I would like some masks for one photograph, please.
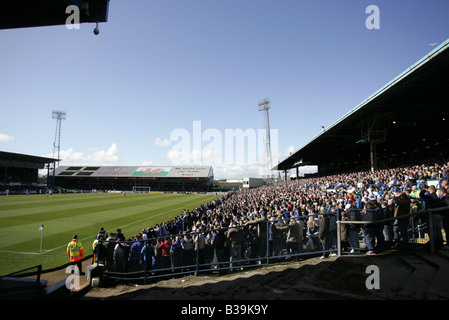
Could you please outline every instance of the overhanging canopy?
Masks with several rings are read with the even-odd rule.
[[[434,50],[332,125],[292,155],[278,164],[273,170],[287,170],[300,166],[313,164],[325,168],[350,168],[363,167],[368,168],[370,164],[370,145],[378,146],[376,159],[390,159],[400,155],[414,156],[420,153],[425,153],[430,149],[443,144],[448,144],[449,133],[447,129],[449,122],[449,39]]]
[[[42,157],[23,154],[12,153],[8,152],[0,151],[0,166],[5,167],[25,168],[32,169],[44,169],[45,164],[54,163],[61,160],[50,158]]]
[[[72,12],[66,13],[67,6],[74,5],[80,9],[80,23],[107,22],[109,0],[4,0],[0,2],[0,29],[20,28],[59,25],[64,25]]]

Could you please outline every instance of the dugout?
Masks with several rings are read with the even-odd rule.
[[[438,160],[446,159],[449,154],[449,95],[449,39],[448,39],[382,88],[323,131],[296,152],[278,164],[273,170],[285,171],[307,165],[318,165],[320,176],[354,171],[373,170],[411,164],[431,159]]]
[[[149,187],[153,191],[199,192],[206,192],[212,190],[214,177],[212,166],[107,166],[61,166],[55,170],[55,185],[66,189],[79,190],[104,190],[131,191],[135,187]]]

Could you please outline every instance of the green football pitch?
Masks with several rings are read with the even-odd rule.
[[[0,197],[0,276],[41,264],[44,271],[68,264],[68,258],[66,254],[66,247],[73,235],[77,234],[85,249],[85,255],[92,254],[92,244],[101,226],[108,232],[115,232],[120,226],[125,237],[130,237],[135,235],[145,228],[153,226],[158,223],[165,222],[181,214],[184,209],[192,209],[216,199],[216,195],[170,194],[129,194],[125,195],[101,193],[90,194],[56,194],[51,198],[44,195],[37,195]],[[43,230],[39,229],[43,224]]]

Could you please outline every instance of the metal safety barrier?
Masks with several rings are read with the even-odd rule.
[[[122,268],[117,268],[117,263],[106,256],[101,257],[99,251],[95,252],[98,260],[104,267],[104,275],[112,280],[143,281],[145,285],[149,279],[157,279],[192,274],[220,272],[227,270],[233,271],[256,267],[267,266],[271,263],[289,259],[302,258],[319,255],[328,255],[335,252],[338,256],[342,256],[342,242],[341,233],[343,224],[359,224],[365,226],[371,224],[384,224],[398,219],[407,217],[411,219],[411,234],[413,238],[416,231],[423,231],[429,233],[431,253],[435,253],[435,233],[432,215],[449,208],[426,209],[417,212],[390,218],[382,219],[375,221],[350,221],[341,219],[343,208],[333,212],[322,213],[290,218],[265,220],[258,223],[267,234],[256,237],[258,254],[254,255],[248,255],[248,249],[253,243],[246,238],[242,241],[241,245],[234,248],[230,245],[225,249],[226,253],[224,257],[221,253],[217,253],[216,248],[209,248],[209,254],[205,257],[202,249],[198,250],[200,235],[211,238],[213,234],[219,231],[226,232],[233,227],[242,231],[244,236],[248,236],[247,224],[242,225],[195,232],[181,233],[141,240],[143,249],[150,243],[154,251],[159,240],[168,238],[173,239],[190,236],[195,239],[192,259],[190,263],[181,262],[181,258],[177,258],[171,253],[163,257],[156,255],[154,261],[148,262],[142,257],[142,263],[136,266],[135,261],[131,269],[127,261],[122,261]],[[292,219],[298,222],[303,220],[302,238],[298,245],[297,250],[290,250],[293,246],[287,246],[287,239],[283,238],[280,244],[274,240],[272,230],[274,223],[281,221],[287,226]],[[308,234],[307,223],[310,217],[314,219],[319,216],[329,216],[331,227],[335,227],[335,232],[330,235],[334,240],[324,246],[318,238],[318,242],[315,234]],[[100,244],[119,245],[129,248],[135,241],[112,241],[100,240]],[[414,219],[421,215],[427,215],[427,229],[421,225],[415,226]],[[241,258],[234,259],[233,250],[240,250],[236,256]],[[313,244],[313,249],[309,249],[309,244]],[[186,254],[183,250],[181,255]]]
[[[265,224],[261,228],[266,230],[266,234],[256,238],[258,254],[249,256],[247,251],[249,242],[245,237],[241,245],[234,248],[229,244],[224,257],[213,248],[212,255],[207,256],[207,261],[204,260],[204,252],[197,250],[201,235],[211,238],[211,235],[220,231],[225,232],[232,228],[236,228],[242,231],[242,236],[248,236],[247,224],[197,232],[193,232],[141,240],[143,249],[150,243],[155,250],[156,248],[152,245],[163,239],[190,236],[195,239],[194,248],[193,263],[188,264],[180,263],[175,259],[173,254],[162,257],[156,257],[158,263],[148,263],[143,255],[136,271],[136,263],[131,264],[127,261],[121,261],[121,269],[116,265],[117,261],[111,261],[107,256],[100,254],[100,248],[96,253],[97,261],[104,266],[104,276],[114,280],[137,281],[143,281],[145,285],[149,279],[157,279],[184,275],[217,272],[228,270],[235,271],[264,266],[268,266],[270,263],[319,255],[327,255],[337,252],[337,245],[333,250],[330,243],[326,248],[312,239],[313,248],[308,250],[309,237],[316,237],[316,234],[308,235],[306,225],[309,217],[326,216],[324,215],[336,216],[337,212],[323,213],[290,218],[266,220],[257,224]],[[281,221],[287,226],[292,219],[296,222],[303,221],[302,238],[297,244],[297,250],[289,246],[286,238],[279,242],[277,253],[274,248],[272,229],[275,223]],[[115,241],[99,240],[101,244],[118,245],[128,248],[136,241]],[[233,259],[232,249],[241,251],[236,255],[241,259]]]
[[[448,211],[449,207],[439,207],[441,208],[425,209],[417,212],[401,215],[400,216],[382,219],[375,221],[354,221],[344,220],[346,221],[338,220],[337,223],[337,232],[338,238],[337,242],[338,246],[337,251],[340,256],[342,252],[341,242],[341,225],[346,224],[358,224],[362,225],[375,224],[382,224],[393,221],[403,218],[407,218],[411,219],[412,225],[412,232],[413,236],[417,229],[421,231],[426,230],[429,236],[430,249],[431,253],[435,253],[435,241],[437,233],[442,231],[440,230],[434,230],[434,224],[433,213],[437,213],[443,211]],[[414,228],[414,220],[418,215],[427,215],[427,224],[425,229],[420,226]]]

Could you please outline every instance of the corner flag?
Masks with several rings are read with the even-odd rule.
[[[39,229],[41,231],[40,246],[40,253],[42,253],[42,245],[43,235],[44,225],[43,223]]]

